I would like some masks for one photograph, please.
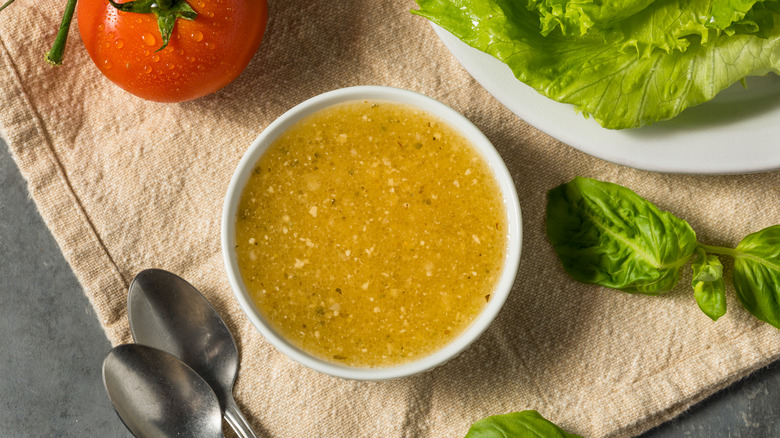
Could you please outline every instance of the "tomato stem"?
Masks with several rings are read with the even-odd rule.
[[[13,0],[8,0],[1,6],[0,7],[0,11],[4,10],[7,7],[15,1]]]
[[[69,30],[70,25],[75,11],[77,0],[68,0],[65,12],[54,43],[51,50],[46,53],[45,59],[52,65],[61,65]]]

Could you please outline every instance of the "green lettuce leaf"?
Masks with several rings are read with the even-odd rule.
[[[711,19],[709,23],[712,26],[724,30],[728,28],[733,23],[742,20],[748,12],[752,9],[754,5],[763,0],[713,0],[711,11]]]
[[[653,49],[660,49],[668,53],[673,50],[684,51],[690,43],[689,37],[696,37],[705,45],[715,33],[711,32],[710,16],[708,12],[712,0],[660,0],[647,7],[652,1],[637,5],[636,11],[629,14],[632,9],[623,9],[621,15],[616,14],[593,24],[593,31],[601,34],[596,36],[597,40],[605,43],[607,39],[620,43],[620,50],[624,52],[633,47],[640,56],[647,56]],[[577,34],[561,26],[563,35],[582,36],[585,32]],[[549,32],[545,33],[545,16],[541,14],[542,36],[548,36]],[[607,10],[609,2],[602,7]],[[634,2],[626,2],[629,6]]]
[[[764,38],[770,38],[774,30],[774,16],[780,14],[780,1],[776,0],[713,0],[710,14],[706,26],[722,31],[728,35],[741,34],[752,34]]]
[[[774,32],[774,17],[780,14],[780,1],[776,0],[765,0],[760,2],[753,4],[750,10],[743,14],[739,14],[729,23],[723,27],[719,27],[726,21],[719,21],[715,18],[714,13],[715,6],[713,3],[713,17],[707,22],[708,26],[717,28],[723,30],[727,35],[740,34],[752,34],[764,38],[770,38]]]
[[[541,33],[546,36],[558,27],[564,35],[583,35],[593,26],[604,26],[617,20],[628,17],[640,11],[656,0],[607,0],[602,3],[591,0],[528,0],[528,10],[534,10],[540,15]]]
[[[711,26],[710,13],[713,0],[658,0],[634,14],[601,27],[593,26],[582,36],[569,36],[554,31],[545,36],[539,31],[543,27],[539,13],[513,0],[416,0],[421,8],[414,12],[438,24],[466,43],[497,58],[508,65],[518,79],[550,98],[573,105],[586,116],[591,115],[603,126],[612,129],[636,128],[674,117],[686,108],[713,99],[717,93],[747,76],[780,72],[780,15],[769,10],[753,22],[762,29],[743,27],[744,33],[732,26],[731,35]],[[762,3],[777,4],[777,0],[766,0]]]

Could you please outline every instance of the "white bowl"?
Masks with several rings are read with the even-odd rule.
[[[331,91],[312,98],[292,108],[268,126],[254,141],[239,163],[230,183],[225,199],[221,226],[223,259],[232,289],[242,309],[250,320],[272,345],[292,359],[309,368],[338,377],[361,380],[382,380],[414,375],[438,366],[459,354],[483,333],[502,307],[511,289],[517,272],[521,248],[521,213],[515,188],[511,176],[501,158],[489,140],[470,121],[454,110],[431,98],[408,90],[379,86],[358,86]],[[379,368],[356,368],[329,362],[313,356],[290,343],[273,329],[255,305],[241,278],[235,251],[235,230],[236,214],[241,194],[253,169],[263,153],[276,138],[302,118],[332,105],[355,100],[377,100],[390,101],[418,107],[447,122],[468,139],[490,166],[501,190],[506,209],[508,228],[507,251],[501,276],[488,304],[467,329],[453,341],[429,355],[411,362],[391,367]]]

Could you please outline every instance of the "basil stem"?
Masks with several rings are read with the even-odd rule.
[[[725,247],[712,246],[704,244],[699,243],[699,247],[708,253],[726,255],[735,258],[739,256],[739,252],[734,249]]]

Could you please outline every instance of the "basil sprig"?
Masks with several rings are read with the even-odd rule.
[[[544,418],[537,411],[529,410],[507,414],[491,416],[478,421],[471,426],[465,438],[505,438],[509,437],[516,438],[581,438],[580,436],[569,433]]]
[[[692,260],[694,297],[701,310],[714,321],[726,313],[725,283],[723,277],[723,267],[717,255],[725,255],[734,259],[733,282],[740,302],[754,316],[780,329],[780,225],[773,226],[749,235],[734,249],[698,243],[695,233],[687,222],[661,210],[629,189],[616,184],[578,177],[549,191],[546,224],[548,238],[567,272],[578,281],[626,291],[654,295],[671,290],[679,280],[681,269]]]

